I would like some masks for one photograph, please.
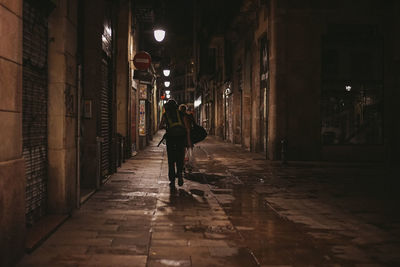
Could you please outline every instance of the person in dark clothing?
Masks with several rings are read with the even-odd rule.
[[[166,140],[168,160],[168,174],[170,182],[170,187],[175,187],[175,177],[179,178],[178,179],[178,185],[181,186],[183,185],[183,165],[185,149],[185,145],[188,144],[191,146],[190,135],[190,126],[187,118],[182,112],[178,110],[178,104],[173,100],[169,100],[165,105],[165,111],[163,114],[160,124],[160,129],[165,128],[167,133]]]

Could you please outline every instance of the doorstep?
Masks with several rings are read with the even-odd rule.
[[[41,219],[30,228],[29,228],[27,232],[27,236],[25,244],[25,251],[30,253],[48,238],[51,234],[55,232],[59,226],[65,222],[69,217],[71,215],[65,214],[67,215],[47,215]]]

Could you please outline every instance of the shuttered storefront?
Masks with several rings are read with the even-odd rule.
[[[24,1],[23,12],[23,156],[25,160],[26,168],[26,219],[27,225],[31,225],[46,214],[47,190],[47,100],[48,96],[47,73],[47,42],[48,38],[47,21],[47,16],[45,11],[39,9]]]
[[[112,131],[112,119],[111,104],[112,98],[110,82],[109,65],[107,58],[102,60],[101,71],[102,82],[101,86],[100,95],[100,120],[99,135],[102,139],[101,148],[101,175],[103,179],[106,176],[111,173],[111,165]]]
[[[102,48],[103,54],[101,62],[101,69],[100,76],[101,82],[99,92],[99,98],[98,113],[99,117],[98,122],[98,135],[101,141],[100,152],[100,175],[102,179],[113,173],[115,164],[113,154],[113,113],[112,69],[113,55],[113,31],[111,18],[112,2],[107,2],[106,12],[103,23],[102,44]]]

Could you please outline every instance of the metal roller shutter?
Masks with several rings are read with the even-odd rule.
[[[112,98],[110,87],[109,77],[109,65],[107,59],[102,59],[101,73],[102,81],[100,95],[100,137],[102,137],[101,150],[101,176],[104,177],[111,173],[111,163],[110,165],[111,157],[111,153],[112,121],[111,102]]]
[[[23,12],[23,156],[25,160],[26,168],[26,221],[27,225],[31,225],[39,219],[46,213],[47,191],[47,100],[48,96],[47,81],[47,42],[48,38],[47,19],[45,12],[41,11],[24,1]]]

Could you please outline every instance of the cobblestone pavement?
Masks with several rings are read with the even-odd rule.
[[[185,175],[185,185],[171,191],[168,184],[165,146],[155,147],[161,132],[146,149],[125,163],[79,210],[36,250],[22,259],[18,266],[337,266],[400,266],[399,240],[400,226],[399,213],[391,193],[383,194],[387,188],[382,184],[382,169],[376,166],[364,167],[349,165],[290,164],[284,167],[279,164],[266,161],[260,154],[247,152],[235,145],[221,142],[211,136],[194,148],[195,159],[192,170]]]

